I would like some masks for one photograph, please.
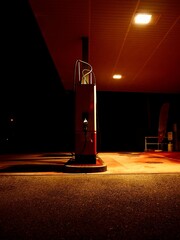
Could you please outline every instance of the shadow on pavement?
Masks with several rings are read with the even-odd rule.
[[[8,166],[2,169],[0,169],[0,173],[12,173],[31,172],[63,172],[64,170],[64,164],[51,164],[47,163],[49,164],[21,164]]]
[[[60,165],[61,164],[56,165],[44,164],[39,165],[37,164],[27,164],[19,165],[20,164],[13,166],[9,166],[5,168],[1,169],[0,168],[0,173],[6,173],[29,172],[63,172],[64,170],[64,164]]]

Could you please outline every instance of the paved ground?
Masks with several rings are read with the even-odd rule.
[[[153,153],[99,153],[99,155],[107,166],[107,171],[98,173],[85,173],[75,174],[63,173],[64,165],[72,155],[69,153],[47,153],[8,155],[0,155],[0,240],[34,240],[38,239],[49,240],[120,240],[180,240],[180,153]]]
[[[115,174],[146,173],[180,173],[180,152],[130,152],[124,153],[122,152],[118,153],[114,153],[98,153],[98,156],[102,159],[104,163],[107,167],[107,171],[102,172],[101,174]],[[72,158],[72,153],[37,153],[35,154],[18,154],[0,155],[0,174],[7,174],[11,173],[18,174],[39,174],[37,173],[46,174],[59,174],[63,173],[63,168],[70,158]]]
[[[180,174],[147,174],[76,174],[42,175],[33,176],[25,175],[21,176],[13,175],[0,176],[0,240],[37,240],[41,239],[46,240],[107,240],[176,240],[180,239]]]
[[[97,154],[103,159],[107,166],[107,173],[176,173],[180,173],[180,153],[178,152],[135,152],[125,153],[119,152],[121,153],[101,153]]]

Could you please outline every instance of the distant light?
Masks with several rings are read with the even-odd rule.
[[[123,76],[119,74],[115,74],[114,76],[113,74],[113,79],[121,79],[122,77]]]
[[[12,122],[15,120],[12,118],[9,120]]]
[[[137,14],[134,19],[135,23],[138,24],[146,24],[150,23],[151,19],[152,19],[152,15],[148,14]]]

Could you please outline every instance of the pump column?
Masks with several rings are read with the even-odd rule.
[[[75,135],[75,161],[79,163],[96,163],[96,156],[97,152],[96,145],[96,86],[93,84],[77,84],[76,87],[75,98],[76,104],[76,108],[75,126],[76,130]]]

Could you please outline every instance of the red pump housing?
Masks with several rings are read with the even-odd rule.
[[[87,63],[80,60],[77,60],[75,67],[75,161],[79,163],[92,164],[96,163],[97,146],[96,135],[96,86],[95,77],[92,70],[92,66]]]

